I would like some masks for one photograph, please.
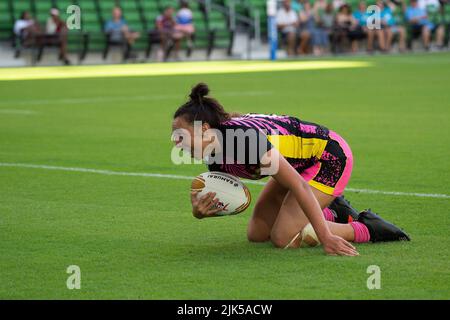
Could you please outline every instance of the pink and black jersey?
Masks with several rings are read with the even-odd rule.
[[[286,116],[255,114],[247,114],[224,122],[217,129],[225,136],[231,132],[238,130],[245,133],[250,130],[258,132],[256,140],[247,139],[236,144],[246,151],[245,161],[237,161],[235,153],[232,160],[227,154],[226,139],[222,142],[222,163],[212,163],[207,165],[210,171],[220,171],[244,178],[253,179],[259,179],[264,177],[260,172],[260,160],[264,153],[275,147],[287,160],[311,185],[328,194],[338,194],[342,192],[350,176],[353,161],[350,149],[345,141],[337,134],[321,125],[301,120],[295,117]],[[250,158],[257,161],[248,161]]]

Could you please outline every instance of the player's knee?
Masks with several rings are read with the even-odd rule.
[[[278,230],[275,229],[274,231],[273,229],[270,235],[270,239],[273,245],[277,248],[284,248],[289,244],[290,240],[290,239],[287,238],[285,234],[284,234]]]
[[[277,237],[271,236],[270,239],[273,245],[277,248],[285,248],[289,243],[289,241],[282,237]]]
[[[269,238],[267,235],[258,233],[254,233],[248,232],[247,234],[247,238],[249,242],[265,242],[269,240]]]
[[[272,230],[271,234],[270,235],[270,239],[273,245],[277,248],[285,248],[288,246],[291,248],[298,248],[300,245],[300,239],[298,236],[299,234],[297,233],[293,235],[289,235],[286,231],[278,230]]]
[[[267,228],[264,224],[260,223],[255,219],[251,219],[248,226],[247,233],[247,237],[248,241],[253,242],[264,242],[268,241],[271,233],[266,230]]]

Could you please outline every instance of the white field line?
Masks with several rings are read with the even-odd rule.
[[[0,162],[0,167],[32,168],[36,169],[53,170],[100,174],[104,175],[127,176],[135,176],[142,177],[159,178],[183,180],[192,180],[194,176],[188,176],[168,174],[150,173],[128,172],[95,169],[71,167],[67,167],[44,165],[17,163],[6,163]],[[387,191],[364,189],[346,188],[346,191],[358,193],[377,194],[395,196],[405,196],[416,197],[431,198],[450,199],[450,195],[444,194],[416,193],[405,192]],[[245,180],[246,184],[265,185],[265,183],[259,181]]]
[[[170,94],[162,95],[154,94],[156,95],[116,96],[103,96],[84,98],[67,98],[26,100],[12,100],[0,101],[0,106],[5,105],[36,105],[59,104],[63,105],[66,104],[82,104],[86,103],[90,104],[94,103],[122,101],[126,102],[131,101],[157,101],[173,99],[183,100],[187,97],[177,94]],[[264,95],[264,96],[273,94],[273,92],[267,91],[231,91],[229,92],[225,92],[219,95],[225,97],[234,97],[247,96],[251,97]]]
[[[37,112],[29,110],[13,109],[0,109],[0,114],[7,114],[24,115],[32,115],[37,114]]]

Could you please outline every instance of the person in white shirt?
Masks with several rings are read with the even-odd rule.
[[[46,31],[45,40],[47,44],[51,44],[59,46],[60,52],[59,59],[66,65],[70,64],[68,57],[67,43],[68,41],[67,36],[68,32],[66,24],[64,20],[60,17],[58,9],[54,8],[49,11],[50,15],[47,20],[46,27]]]
[[[342,6],[348,3],[344,0],[333,0],[332,2],[334,10],[336,11]]]
[[[431,9],[436,11],[440,8],[440,4],[439,0],[419,0],[418,3],[418,7],[422,9],[428,10]]]
[[[31,16],[29,12],[25,11],[24,11],[21,16],[15,23],[13,29],[15,35],[21,39],[24,43],[25,44],[30,41],[33,35],[39,32],[39,26]]]
[[[276,18],[278,30],[282,33],[283,37],[286,37],[287,43],[287,53],[290,57],[295,54],[296,37],[297,33],[297,29],[299,25],[299,18],[297,13],[292,9],[290,0],[284,0],[281,8],[277,12]]]

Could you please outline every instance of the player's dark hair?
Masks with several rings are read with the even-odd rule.
[[[225,111],[221,104],[214,98],[207,96],[209,93],[208,85],[204,83],[199,83],[193,87],[189,96],[190,100],[178,108],[173,117],[174,119],[181,116],[188,122],[192,123],[195,121],[200,121],[208,123],[212,128],[216,128],[224,121],[231,119],[231,115]]]

